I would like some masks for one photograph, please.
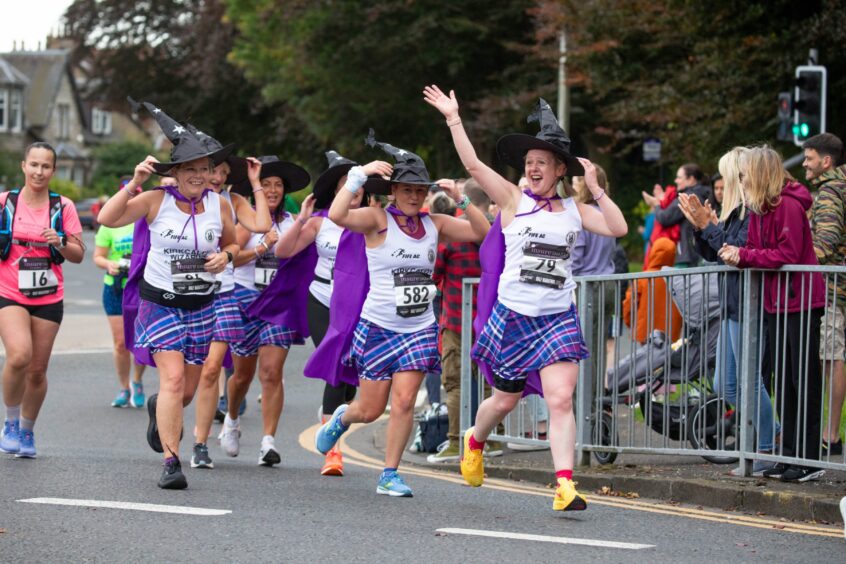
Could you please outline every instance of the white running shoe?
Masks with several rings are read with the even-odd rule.
[[[262,439],[260,451],[260,456],[258,461],[258,465],[263,466],[273,466],[281,462],[281,457],[278,451],[276,450],[274,437],[266,434]]]
[[[225,454],[231,457],[238,457],[240,445],[239,443],[241,434],[240,427],[240,419],[232,420],[227,413],[225,417],[220,437],[220,445]]]

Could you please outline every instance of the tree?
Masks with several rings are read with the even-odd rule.
[[[94,163],[94,168],[91,185],[96,194],[102,194],[111,195],[118,188],[120,177],[127,175],[132,175],[137,164],[145,159],[147,155],[152,154],[154,149],[143,144],[132,142],[101,145],[93,151]]]

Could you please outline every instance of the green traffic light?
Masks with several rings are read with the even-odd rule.
[[[808,124],[803,122],[800,126],[800,130],[801,136],[806,137],[808,136],[810,132],[810,128]]]
[[[800,130],[799,126],[794,124],[792,127],[792,131],[794,136],[798,136],[800,134]]]

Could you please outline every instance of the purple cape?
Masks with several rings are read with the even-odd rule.
[[[310,336],[308,324],[307,307],[309,287],[314,278],[314,272],[318,257],[314,244],[308,246],[299,253],[289,258],[280,261],[277,272],[270,284],[260,294],[247,309],[248,315],[294,330],[305,338]]]
[[[334,386],[345,383],[357,386],[359,381],[356,369],[342,363],[349,351],[352,343],[355,328],[359,321],[362,308],[370,286],[366,255],[364,235],[345,230],[341,236],[334,268],[334,289],[330,303],[330,321],[328,330],[320,345],[311,356],[304,368],[304,375],[311,378],[322,379]]]
[[[492,312],[498,297],[498,284],[504,268],[505,256],[505,241],[502,233],[501,216],[498,214],[481,246],[479,251],[481,270],[481,276],[477,294],[476,313],[473,323],[474,332],[476,336],[480,335]],[[542,386],[539,371],[533,371],[528,374],[524,395],[537,394],[542,396]],[[494,387],[494,379],[491,367],[484,361],[475,361],[489,384]]]

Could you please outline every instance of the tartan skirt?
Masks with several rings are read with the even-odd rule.
[[[578,362],[589,357],[589,352],[584,341],[578,316],[575,305],[565,312],[535,317],[526,316],[513,311],[498,301],[479,337],[471,353],[472,358],[483,361],[488,364],[496,375],[505,380],[521,380],[527,378],[528,373],[558,362]]]
[[[216,294],[213,304],[215,315],[215,320],[211,340],[213,342],[217,342],[232,343],[242,341],[245,337],[243,321],[234,290]]]
[[[163,306],[141,298],[134,328],[136,347],[149,349],[152,354],[165,351],[177,351],[183,353],[187,365],[203,365],[208,354],[214,322],[214,307],[212,302],[195,310]]]
[[[385,329],[361,318],[355,330],[350,352],[344,360],[345,364],[355,367],[360,378],[367,380],[390,380],[396,372],[419,371],[426,373],[441,373],[440,355],[438,349],[438,324],[434,323],[419,331],[411,333],[399,333]]]
[[[240,313],[244,334],[244,338],[234,342],[230,343],[232,353],[240,357],[254,356],[258,354],[258,349],[263,346],[272,346],[285,349],[289,349],[292,344],[305,344],[304,338],[297,332],[280,325],[273,324],[264,320],[252,317],[247,314],[246,310],[260,294],[260,292],[236,284],[234,294]]]

